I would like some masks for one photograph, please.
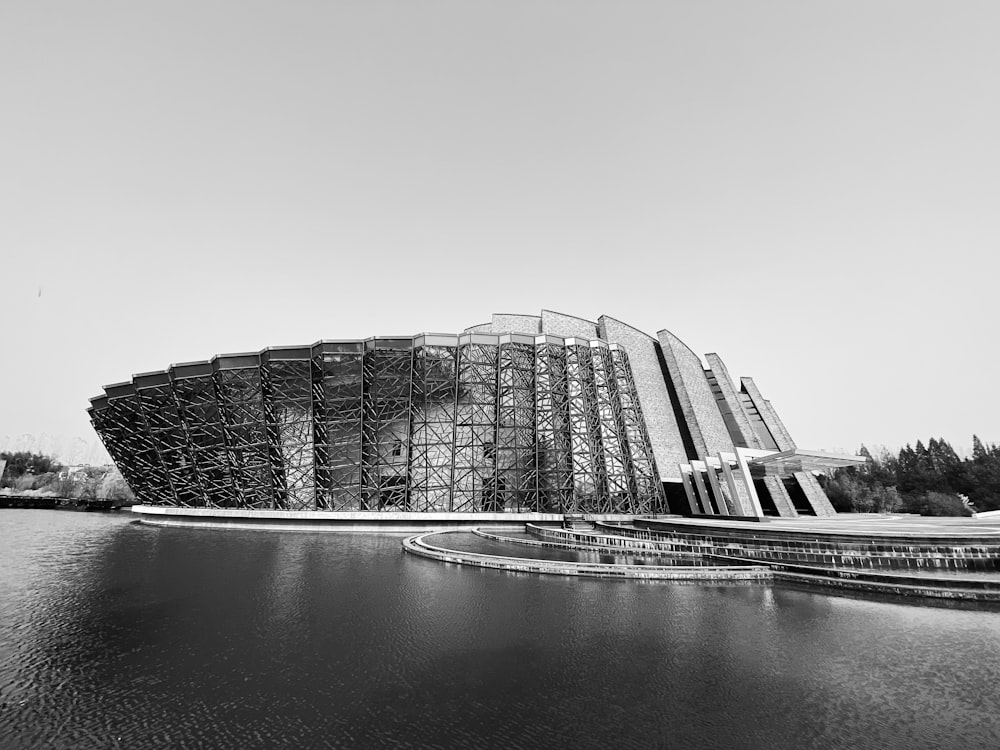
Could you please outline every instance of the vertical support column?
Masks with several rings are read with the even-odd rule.
[[[742,480],[747,488],[753,512],[759,518],[764,516],[763,510],[745,457],[739,448],[735,448],[735,455],[737,460],[739,473]]]
[[[748,516],[754,515],[752,508],[747,507],[744,499],[740,494],[728,459],[724,453],[720,452],[719,457],[724,478],[731,495],[736,506],[735,515]]]
[[[700,512],[698,506],[693,483],[692,472],[690,465],[683,464],[679,466],[682,483],[688,502],[691,513],[696,515]]]
[[[783,482],[780,477],[772,476],[765,476],[763,480],[781,517],[797,518],[798,514],[794,507],[793,502]]]
[[[628,446],[627,433],[610,351],[602,342],[595,341],[590,343],[600,422],[600,435],[603,447],[608,497],[601,511],[612,513],[649,513],[649,503],[642,503],[641,510],[637,495],[636,476]]]
[[[601,511],[601,504],[607,499],[607,483],[596,391],[589,342],[576,339],[566,339],[567,390],[572,441],[573,490],[573,512],[593,513]]]
[[[497,506],[509,511],[534,510],[537,504],[536,494],[535,443],[535,404],[534,337],[516,333],[500,335],[498,379],[497,448]]]
[[[734,515],[734,510],[727,499],[718,480],[718,477],[715,469],[707,459],[705,463],[710,486],[713,494],[716,500],[716,505],[721,515]]]
[[[566,351],[563,339],[554,336],[540,335],[535,338],[536,412],[536,462],[538,474],[538,511],[562,513],[570,510],[572,505],[573,487],[572,454],[566,370]]]
[[[698,461],[691,461],[692,471],[692,476],[702,508],[702,512],[707,515],[715,515],[709,495],[702,475],[703,467],[705,467],[704,462]]]

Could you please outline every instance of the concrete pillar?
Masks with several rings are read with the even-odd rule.
[[[708,515],[714,514],[702,474],[702,468],[705,463],[698,461],[692,461],[691,465],[693,470],[692,476],[702,508],[702,512]]]
[[[739,475],[747,488],[753,511],[751,514],[761,518],[764,515],[757,491],[752,479],[746,459],[746,458],[737,447],[735,454],[737,459]]]
[[[680,474],[682,482],[691,512],[695,514],[699,513],[698,505],[693,488],[693,481],[690,472],[682,465],[680,468]]]
[[[779,517],[787,517],[794,518],[798,516],[791,498],[781,478],[776,476],[765,476],[763,480],[778,511]]]
[[[732,469],[729,464],[729,460],[724,458],[724,454],[720,452],[719,457],[721,464],[724,478],[736,507],[734,514],[738,515],[749,516],[755,515],[752,507],[748,507],[743,497],[740,495]]]
[[[796,480],[808,499],[810,505],[817,516],[832,516],[837,514],[830,502],[815,476],[810,472],[795,472],[793,475]]]
[[[706,466],[709,483],[712,493],[715,498],[717,507],[721,515],[734,515],[734,511],[725,497],[721,487],[714,467],[706,461]]]

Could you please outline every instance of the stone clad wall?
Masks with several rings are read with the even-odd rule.
[[[698,452],[700,456],[713,455],[720,451],[733,452],[734,445],[707,378],[700,358],[669,331],[663,330],[658,335],[672,380]]]
[[[733,382],[725,365],[717,354],[710,353],[705,356],[709,365],[740,434],[733,437],[735,441],[740,439],[745,447],[756,449],[761,447],[760,442],[754,430],[739,398]]]
[[[583,319],[543,309],[541,318],[542,322],[542,333],[565,337],[575,337],[589,340],[598,337],[597,323]]]
[[[481,323],[464,329],[464,333],[492,333],[492,323]]]
[[[601,316],[598,322],[600,337],[609,342],[620,345],[628,355],[637,391],[659,473],[663,480],[680,480],[679,465],[688,461],[656,351],[656,340],[624,323],[608,316]]]
[[[810,472],[796,472],[793,476],[805,494],[811,506],[818,516],[832,516],[837,514],[818,481],[816,477]]]
[[[494,313],[492,319],[491,332],[496,334],[511,333],[522,333],[536,335],[542,332],[542,319],[538,316],[498,313]]]
[[[796,446],[789,433],[768,400],[764,399],[760,391],[752,379],[744,376],[741,380],[742,388],[750,397],[766,427],[771,434],[779,451],[796,449]]]

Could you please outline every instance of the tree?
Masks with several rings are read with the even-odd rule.
[[[1000,509],[1000,446],[986,443],[973,435],[973,453],[971,458],[962,460],[944,438],[931,438],[926,445],[921,439],[914,445],[907,444],[894,456],[884,449],[874,454],[862,445],[858,452],[868,460],[864,465],[839,470],[822,482],[836,510],[844,512],[885,512],[900,510],[928,515],[963,515],[969,512],[958,494],[968,497],[978,510]]]
[[[53,457],[44,455],[40,453],[32,453],[24,451],[16,452],[0,452],[0,459],[6,460],[6,467],[4,472],[5,484],[13,485],[17,479],[25,475],[42,475],[60,471],[64,467]]]

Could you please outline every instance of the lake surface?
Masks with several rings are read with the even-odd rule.
[[[562,578],[458,567],[402,554],[399,536],[165,529],[139,525],[130,516],[11,509],[0,513],[0,748],[320,747],[468,748],[1000,748],[1000,613],[839,596],[769,584],[714,585]]]

